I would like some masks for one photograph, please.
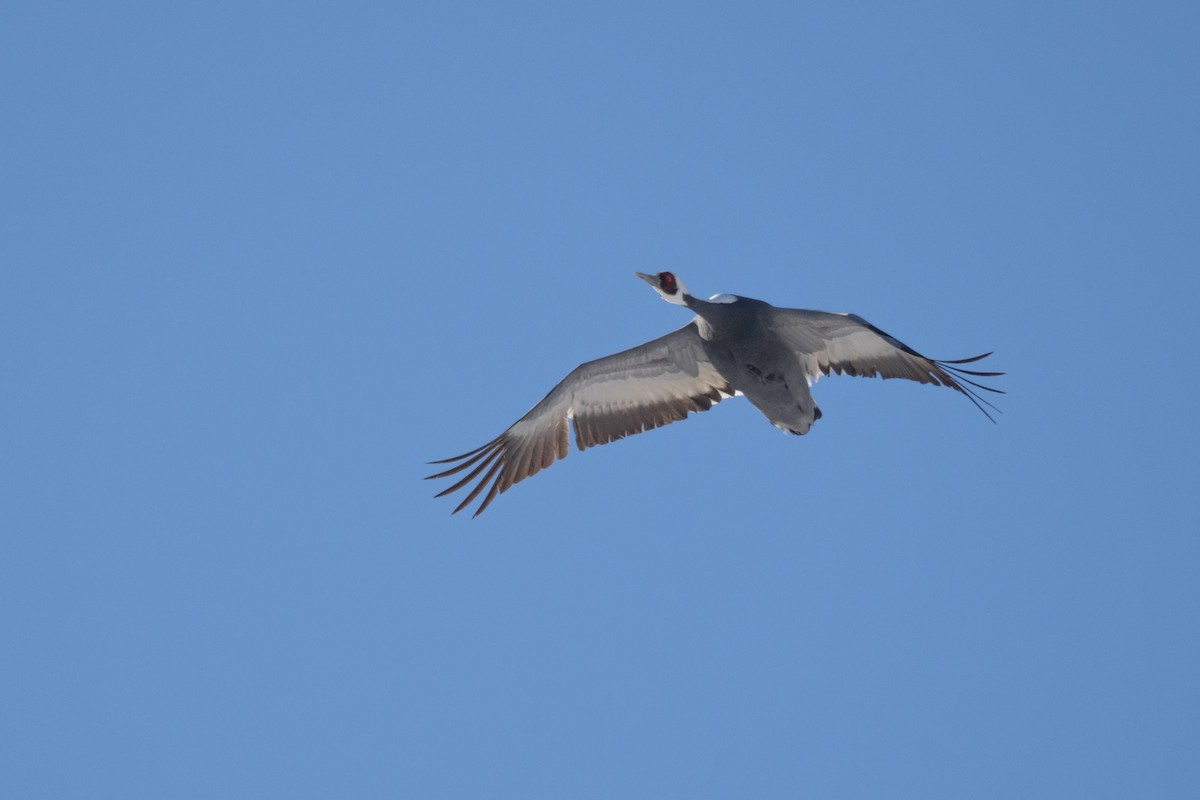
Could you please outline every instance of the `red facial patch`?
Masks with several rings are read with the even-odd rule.
[[[657,274],[660,281],[660,286],[663,292],[670,295],[674,295],[678,289],[676,278],[671,272],[662,272]]]

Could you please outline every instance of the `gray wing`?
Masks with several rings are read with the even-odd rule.
[[[796,354],[807,377],[813,382],[830,373],[869,377],[900,378],[928,384],[947,386],[965,394],[987,417],[993,419],[984,406],[998,410],[975,390],[1004,393],[971,379],[1000,376],[1002,372],[985,372],[963,369],[961,365],[979,361],[992,353],[956,360],[938,360],[927,358],[857,315],[852,314],[771,307],[766,318],[769,329]]]
[[[691,412],[704,411],[734,391],[707,358],[694,321],[684,327],[632,349],[582,364],[566,376],[549,394],[495,440],[462,455],[430,463],[456,463],[454,467],[427,477],[431,479],[448,477],[474,466],[464,478],[435,496],[441,497],[479,480],[453,513],[468,505],[490,482],[490,487],[474,516],[484,511],[498,494],[568,455],[567,420],[573,419],[577,446],[581,450],[684,419]]]

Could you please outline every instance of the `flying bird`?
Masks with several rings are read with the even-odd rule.
[[[429,463],[455,465],[426,479],[440,479],[471,469],[469,473],[435,496],[442,497],[478,480],[453,513],[460,511],[488,488],[474,516],[481,514],[498,495],[568,454],[568,419],[573,421],[576,445],[581,450],[685,419],[690,412],[700,412],[729,397],[744,395],[775,427],[789,434],[804,435],[822,415],[809,390],[821,376],[833,373],[867,377],[896,378],[949,387],[963,394],[994,423],[986,407],[998,410],[976,391],[1003,392],[972,379],[1004,375],[962,368],[991,354],[956,360],[931,360],[854,314],[774,307],[760,300],[722,293],[705,301],[691,295],[674,273],[638,274],[668,303],[688,307],[696,316],[682,328],[628,350],[579,365],[527,413],[497,438],[465,454]]]

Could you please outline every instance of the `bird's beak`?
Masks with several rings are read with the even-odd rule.
[[[651,275],[639,272],[635,272],[636,276],[649,283],[653,286],[658,286],[659,282],[656,275]]]

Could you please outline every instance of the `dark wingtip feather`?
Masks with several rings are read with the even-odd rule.
[[[473,501],[488,483],[492,482],[492,490],[474,516],[483,510],[495,494],[500,479],[496,474],[505,464],[505,458],[498,458],[478,483],[456,508],[452,513],[456,513]]]
[[[501,437],[497,438],[479,447],[460,455],[444,459],[425,462],[430,465],[451,463],[462,460],[475,455],[497,443]]]
[[[943,360],[938,363],[945,364],[957,365],[976,362],[992,355],[995,351],[991,351],[972,357],[954,360]]]
[[[1004,412],[977,392],[979,390],[1002,394],[1007,394],[1004,390],[982,384],[965,376],[980,377],[998,377],[1007,374],[1003,372],[986,372],[963,369],[957,365],[976,362],[991,355],[992,351],[971,358],[952,360],[935,360],[935,363],[952,375],[955,379],[952,386],[960,391],[995,425],[996,421],[987,408],[999,414]]]

